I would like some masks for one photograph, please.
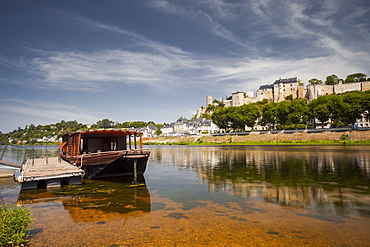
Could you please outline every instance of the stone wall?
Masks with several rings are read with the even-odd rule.
[[[341,80],[338,84],[330,85],[321,85],[317,84],[313,85],[308,85],[307,87],[306,98],[310,101],[324,95],[330,95],[335,93],[338,94],[353,91],[363,91],[370,90],[370,81],[359,82],[351,83],[342,83],[342,81]]]

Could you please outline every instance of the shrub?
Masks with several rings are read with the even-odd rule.
[[[349,135],[348,134],[344,134],[341,136],[341,140],[349,140]]]
[[[21,207],[17,207],[13,205],[0,205],[0,246],[19,246],[28,241],[27,238],[28,236],[26,232],[28,230],[28,226],[32,220],[31,216],[31,212],[22,206]]]

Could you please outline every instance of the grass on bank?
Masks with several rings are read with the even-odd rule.
[[[22,206],[18,207],[14,205],[0,205],[0,246],[23,246],[27,241],[28,234],[27,233],[28,227],[32,220],[31,212]]]
[[[145,142],[144,145],[370,145],[370,140],[291,140],[269,141],[249,141],[235,142],[231,140],[227,141],[204,142],[200,140],[196,142],[187,141],[175,142]]]

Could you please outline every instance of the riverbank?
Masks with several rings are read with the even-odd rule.
[[[341,145],[345,144],[352,145],[370,145],[370,130],[365,131],[328,131],[316,132],[298,131],[294,132],[292,131],[270,132],[264,131],[248,132],[236,134],[214,135],[198,135],[186,136],[164,137],[143,138],[143,144],[166,145]]]

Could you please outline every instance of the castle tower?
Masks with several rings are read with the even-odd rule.
[[[213,101],[212,96],[206,96],[206,107],[208,107],[208,105],[212,104]]]

